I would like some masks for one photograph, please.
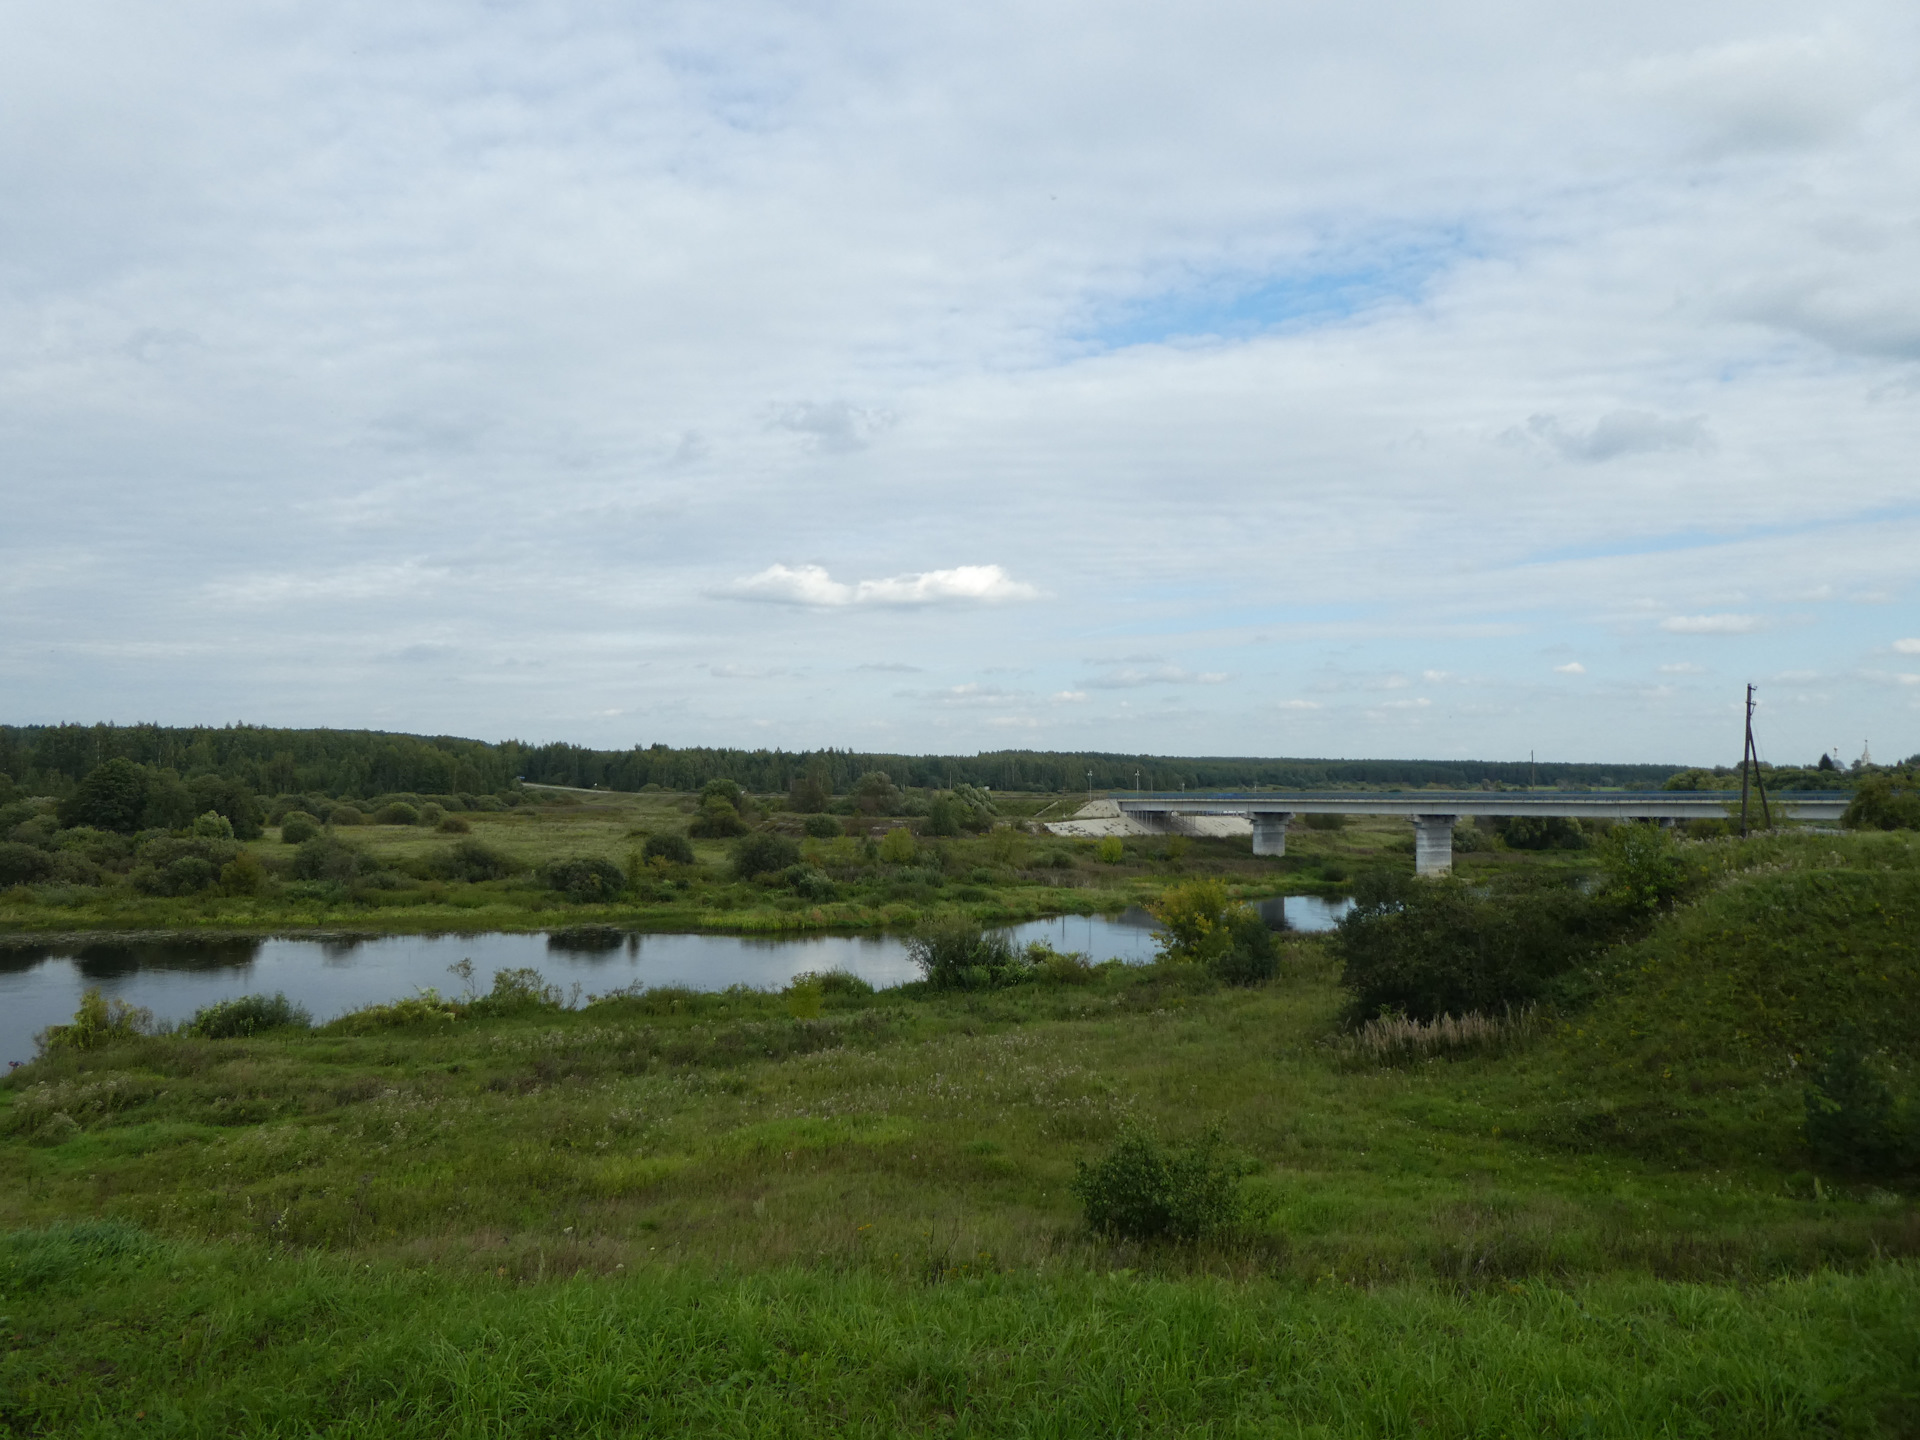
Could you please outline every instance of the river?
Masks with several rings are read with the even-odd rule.
[[[470,960],[475,986],[484,991],[498,969],[530,967],[569,991],[577,984],[582,996],[638,985],[718,990],[734,985],[776,990],[803,971],[847,970],[881,988],[918,978],[901,934],[819,935],[767,938],[709,934],[582,932],[205,940],[97,940],[48,944],[12,939],[0,944],[0,1060],[24,1062],[34,1057],[34,1034],[70,1019],[88,986],[151,1011],[160,1022],[183,1022],[202,1006],[246,994],[282,992],[322,1022],[365,1005],[384,1002],[430,987],[457,994],[463,986],[448,967]],[[1115,916],[1066,916],[1015,925],[1007,932],[1018,946],[1042,939],[1057,949],[1139,964],[1154,956],[1154,922],[1143,910]],[[1337,924],[1348,903],[1295,895],[1258,903],[1273,928],[1320,932]]]

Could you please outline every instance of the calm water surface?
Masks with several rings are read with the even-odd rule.
[[[881,988],[918,978],[901,934],[764,938],[701,934],[626,934],[596,940],[562,933],[396,936],[333,940],[298,939],[114,942],[0,947],[0,1061],[31,1060],[35,1032],[70,1019],[87,986],[148,1009],[161,1021],[186,1020],[201,1006],[246,994],[283,992],[322,1022],[363,1005],[383,1003],[428,986],[456,994],[462,985],[448,967],[470,959],[477,988],[486,989],[495,970],[531,966],[553,983],[592,995],[635,984],[717,990],[736,985],[778,990],[799,972],[845,969]],[[1043,939],[1058,949],[1137,963],[1153,958],[1153,921],[1141,910],[1115,917],[1059,917],[1009,927],[1016,945]],[[1273,927],[1315,932],[1336,925],[1350,902],[1286,896],[1258,904]]]

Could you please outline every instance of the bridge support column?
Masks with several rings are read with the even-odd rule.
[[[1416,832],[1415,871],[1418,876],[1438,877],[1450,874],[1452,862],[1452,836],[1457,817],[1450,814],[1434,815],[1415,815],[1414,820]]]
[[[1286,854],[1286,829],[1292,817],[1291,812],[1254,812],[1249,816],[1252,826],[1252,853],[1256,856],[1280,857]]]
[[[1128,812],[1128,817],[1145,829],[1153,833],[1173,833],[1176,829],[1171,811],[1136,811]]]

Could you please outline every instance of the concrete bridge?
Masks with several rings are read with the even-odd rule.
[[[1405,815],[1413,820],[1416,834],[1415,869],[1419,875],[1443,875],[1451,871],[1453,828],[1459,819],[1480,816],[1674,821],[1728,818],[1730,799],[1737,810],[1737,794],[1718,791],[1617,792],[1613,791],[1419,791],[1222,794],[1166,794],[1112,797],[1121,814],[1150,830],[1171,830],[1174,815],[1244,816],[1251,822],[1254,855],[1284,856],[1287,824],[1298,814]],[[1767,797],[1774,814],[1805,821],[1838,821],[1852,798],[1847,792],[1791,792]],[[1750,805],[1750,817],[1758,823],[1760,813],[1757,794]]]

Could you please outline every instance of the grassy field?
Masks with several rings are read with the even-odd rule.
[[[697,804],[687,795],[548,791],[519,809],[465,815],[466,837],[408,825],[360,825],[333,832],[369,856],[371,873],[346,883],[299,882],[289,875],[294,851],[274,830],[242,847],[261,862],[268,878],[258,893],[232,893],[219,886],[178,898],[142,894],[126,883],[17,885],[0,893],[0,935],[37,936],[105,931],[293,932],[312,929],[369,933],[543,930],[583,924],[611,924],[645,930],[773,932],[910,926],[929,912],[964,913],[989,924],[1056,914],[1114,911],[1149,900],[1167,885],[1200,874],[1221,875],[1246,895],[1340,893],[1351,874],[1381,863],[1412,870],[1412,828],[1402,819],[1366,817],[1339,831],[1294,828],[1286,858],[1255,858],[1248,840],[1128,839],[1119,862],[1100,860],[1094,842],[1016,833],[921,840],[911,861],[887,862],[866,853],[867,833],[909,823],[900,817],[859,821],[860,837],[805,839],[800,815],[774,813],[759,822],[799,840],[803,862],[830,877],[831,895],[803,898],[775,875],[750,883],[731,874],[729,840],[695,840],[693,866],[644,866],[637,855],[648,836],[685,833]],[[549,862],[580,857],[607,860],[632,876],[627,892],[608,903],[576,903],[540,878]],[[465,839],[507,857],[519,873],[482,883],[433,878],[434,861]],[[1462,869],[1582,864],[1579,852],[1528,853],[1490,850],[1459,856]],[[999,803],[1013,817],[1050,806],[1053,818],[1071,810],[1046,797],[1002,796]]]
[[[1101,968],[1083,981],[970,993],[624,995],[589,1006],[383,1027],[376,1016],[238,1041],[159,1037],[37,1060],[0,1089],[0,1434],[436,1435],[737,1434],[1903,1435],[1920,1433],[1920,1220],[1909,1185],[1820,1172],[1800,1136],[1806,1065],[1836,1034],[1857,1032],[1907,1066],[1920,1056],[1920,845],[1890,836],[1768,839],[1709,847],[1717,880],[1600,966],[1594,1003],[1498,1048],[1389,1066],[1368,1062],[1349,1039],[1329,940],[1292,937],[1277,981],[1224,989],[1190,968]],[[1248,1162],[1257,1220],[1195,1245],[1118,1242],[1088,1233],[1069,1189],[1076,1168],[1130,1129],[1186,1137],[1212,1123]]]

